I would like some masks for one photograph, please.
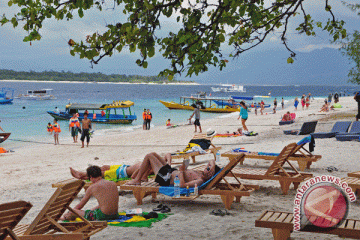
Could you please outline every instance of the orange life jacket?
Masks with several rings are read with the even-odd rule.
[[[77,126],[75,127],[80,128],[80,123],[78,119],[73,120],[71,117],[71,120],[70,127],[74,127]]]
[[[146,120],[147,118],[147,112],[143,112],[142,117],[143,115],[143,120]]]
[[[146,118],[147,120],[151,120],[152,118],[151,112],[147,113],[146,114]]]
[[[47,125],[47,130],[48,132],[52,132],[53,130],[53,125]]]
[[[55,132],[59,132],[60,133],[61,132],[60,125],[58,124],[54,124],[53,127],[53,131]]]

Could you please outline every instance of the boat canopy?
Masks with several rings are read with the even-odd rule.
[[[79,104],[75,103],[67,105],[66,108],[69,109],[88,110],[101,110],[117,108],[127,108],[134,105],[135,104],[131,101],[113,101],[113,103],[111,104]]]

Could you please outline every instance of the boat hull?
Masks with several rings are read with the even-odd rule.
[[[37,101],[46,100],[53,100],[57,99],[55,97],[50,95],[45,95],[47,96],[19,96],[19,99],[24,100],[39,100]]]
[[[8,139],[8,137],[12,134],[10,133],[0,133],[0,143],[1,143]]]
[[[194,110],[194,108],[190,106],[182,104],[171,102],[160,101],[162,100],[159,101],[166,107],[170,109],[185,110]],[[240,111],[239,109],[235,108],[228,107],[222,108],[215,108],[211,107],[211,108],[200,109],[200,111],[204,112],[219,113],[228,113]]]
[[[111,114],[108,118],[104,116],[101,116],[101,114],[96,114],[96,118],[92,118],[93,114],[89,114],[89,118],[92,122],[110,124],[131,124],[135,119],[136,121],[136,116],[134,115],[126,115],[125,119],[123,116]],[[71,114],[67,113],[56,113],[52,111],[48,111],[47,113],[57,120],[69,120],[72,116]],[[80,121],[84,119],[83,114],[80,114],[78,118],[79,120]]]
[[[13,99],[0,99],[0,104],[8,104],[12,103]]]

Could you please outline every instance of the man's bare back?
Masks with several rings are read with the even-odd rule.
[[[91,120],[89,119],[83,119],[82,122],[82,129],[90,129],[91,124]]]
[[[118,212],[118,208],[119,196],[117,187],[115,183],[103,179],[93,184],[88,188],[87,192],[97,199],[99,206],[100,210],[105,214],[110,215],[119,213]]]

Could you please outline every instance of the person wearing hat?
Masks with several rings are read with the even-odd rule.
[[[195,123],[194,121],[195,128],[195,132],[197,132],[197,125],[199,128],[199,133],[203,133],[202,132],[200,121],[200,113],[199,106],[195,104],[191,105],[194,107],[194,111],[192,115],[190,116],[189,120],[190,122],[192,118],[195,114]]]
[[[146,111],[145,107],[142,115],[143,119],[143,130],[146,130],[147,114],[147,109]]]

